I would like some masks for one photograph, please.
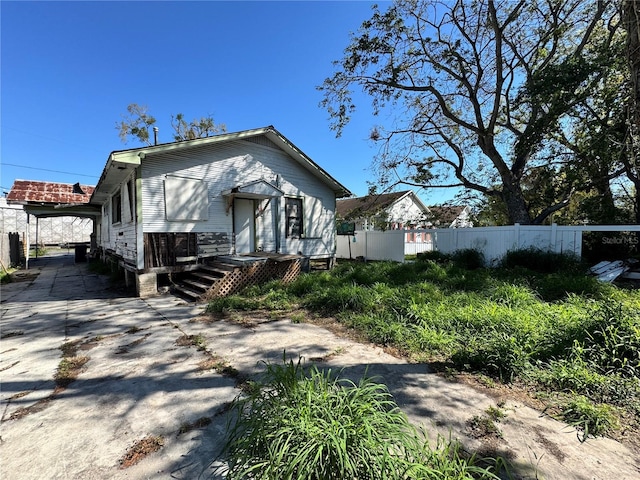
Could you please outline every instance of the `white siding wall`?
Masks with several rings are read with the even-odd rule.
[[[389,210],[389,222],[401,224],[404,229],[410,224],[419,224],[423,220],[424,214],[418,205],[413,201],[413,197],[411,195],[407,195],[399,201],[394,204]]]
[[[116,223],[112,223],[114,216],[111,199],[102,205],[102,217],[99,237],[102,248],[112,250],[118,255],[122,256],[124,260],[135,265],[138,263],[137,252],[137,230],[136,215],[130,213],[130,202],[135,202],[135,198],[129,198],[127,190],[127,181],[120,186],[119,190],[122,201],[121,205],[123,211],[121,216],[122,220]],[[133,212],[137,211],[134,205]]]
[[[231,237],[233,229],[232,212],[227,210],[223,191],[252,181],[265,180],[281,189],[285,195],[303,199],[306,236],[312,238],[298,239],[289,239],[284,236],[285,217],[284,198],[272,200],[272,215],[279,214],[280,244],[280,253],[294,253],[301,252],[306,255],[319,256],[333,255],[335,248],[334,218],[335,204],[335,195],[328,187],[279,149],[244,141],[238,141],[217,145],[211,145],[187,152],[147,155],[141,166],[142,184],[143,232],[215,232],[226,233]],[[166,175],[204,180],[208,184],[209,206],[208,219],[199,221],[167,221],[165,211],[164,182]],[[265,237],[263,248],[267,251],[275,249],[275,238],[270,241]]]

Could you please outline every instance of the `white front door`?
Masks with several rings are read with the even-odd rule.
[[[236,198],[234,201],[234,228],[236,243],[236,254],[249,253],[255,251],[255,218],[254,201],[250,199],[242,199]]]

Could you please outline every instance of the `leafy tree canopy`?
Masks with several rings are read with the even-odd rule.
[[[116,123],[116,127],[119,131],[119,135],[122,142],[125,143],[132,137],[143,144],[151,145],[149,129],[154,127],[156,123],[156,119],[148,113],[148,107],[133,103],[127,106],[127,114],[123,116],[121,121]],[[174,131],[173,138],[176,141],[182,141],[208,137],[220,133],[226,132],[226,126],[223,124],[216,124],[211,115],[187,122],[182,112],[171,116],[171,125]]]
[[[580,184],[565,172],[566,182],[545,198],[546,204],[534,208],[526,198],[526,179],[535,176],[534,170],[549,167],[551,149],[547,148],[553,133],[562,128],[569,117],[590,98],[608,72],[612,43],[616,35],[618,13],[613,1],[555,0],[460,0],[453,2],[434,0],[396,0],[386,13],[374,6],[373,14],[352,37],[342,60],[335,62],[336,72],[319,87],[324,93],[322,104],[330,114],[332,127],[339,135],[356,110],[353,93],[357,87],[370,97],[375,114],[391,112],[389,123],[373,127],[371,137],[382,144],[375,166],[382,186],[389,187],[401,183],[428,188],[461,187],[484,196],[494,197],[504,204],[509,223],[540,223],[551,214],[565,207]],[[555,165],[545,174],[557,172],[560,165]]]

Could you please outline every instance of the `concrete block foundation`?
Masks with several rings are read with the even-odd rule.
[[[146,298],[158,295],[157,278],[157,273],[140,273],[136,275],[136,290],[137,296],[142,298]]]

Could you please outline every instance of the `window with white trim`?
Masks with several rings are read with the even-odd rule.
[[[301,198],[293,198],[287,197],[285,200],[286,224],[286,238],[302,238],[303,234],[303,202]]]

